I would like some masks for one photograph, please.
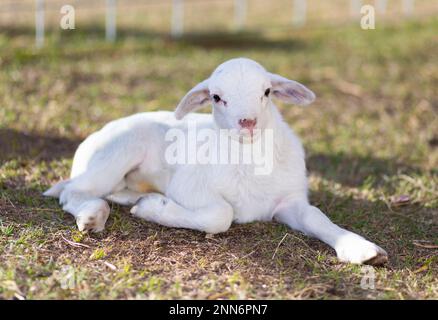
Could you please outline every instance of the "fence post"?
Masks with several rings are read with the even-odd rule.
[[[116,41],[116,0],[106,0],[106,40],[112,42]]]
[[[402,5],[402,9],[403,13],[407,16],[411,16],[413,14],[414,10],[415,3],[414,0],[403,0]]]
[[[44,40],[45,16],[45,12],[44,14],[45,7],[44,0],[36,0],[35,22],[35,28],[36,32],[35,43],[37,48],[41,48],[44,44]]]
[[[305,25],[307,16],[307,1],[305,0],[294,0],[293,3],[293,13],[292,24],[297,27],[299,27]]]
[[[360,16],[360,12],[362,5],[362,1],[360,0],[351,0],[350,5],[350,13],[352,17],[356,17]]]
[[[382,14],[386,13],[387,5],[387,0],[376,0],[376,8],[377,12],[382,13]]]
[[[180,37],[183,33],[184,31],[184,0],[173,0],[172,11],[171,36],[176,38]]]
[[[247,10],[247,1],[245,0],[234,0],[234,12],[235,28],[239,30],[243,28],[245,23]]]

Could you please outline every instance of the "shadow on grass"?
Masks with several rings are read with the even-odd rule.
[[[80,139],[76,139],[47,135],[41,135],[34,133],[27,133],[18,131],[11,129],[0,129],[0,164],[6,161],[15,159],[41,161],[49,161],[64,158],[69,158],[73,157],[75,151],[81,141]]]
[[[310,151],[307,157],[306,163],[309,173],[317,173],[324,178],[352,187],[358,187],[366,184],[370,186],[375,186],[380,184],[384,176],[392,176],[398,174],[414,174],[425,173],[425,170],[415,166],[401,162],[397,159],[393,158],[387,159],[376,158],[371,156],[357,156],[340,153],[336,154],[314,153]],[[438,170],[431,170],[431,173],[438,174]]]
[[[142,30],[138,28],[122,27],[118,27],[116,44],[121,43],[127,39],[132,39],[136,40],[141,44],[147,44],[147,42],[159,39],[163,40],[168,44],[180,44],[188,46],[200,47],[206,49],[220,49],[224,50],[231,49],[251,49],[260,51],[267,50],[280,50],[289,51],[302,49],[306,47],[306,43],[301,40],[284,37],[276,39],[268,37],[260,31],[244,31],[232,32],[222,31],[188,32],[177,38],[171,36],[167,33],[160,32],[152,30]],[[51,35],[56,35],[56,40],[61,47],[63,41],[93,40],[105,42],[105,28],[99,25],[82,25],[74,30],[48,29],[47,33],[49,41]],[[8,26],[2,26],[0,33],[8,37],[26,36],[35,37],[35,31],[33,27],[17,26]],[[90,48],[94,51],[95,48]]]
[[[201,47],[205,49],[236,49],[269,50],[282,50],[286,51],[297,50],[304,48],[305,44],[303,41],[295,39],[270,39],[265,37],[262,33],[250,32],[222,33],[218,32],[216,33],[190,33],[174,41],[178,41],[193,46]]]

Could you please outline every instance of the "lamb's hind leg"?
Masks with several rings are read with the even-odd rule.
[[[49,196],[57,196],[60,189],[63,189],[59,196],[63,209],[75,216],[79,230],[102,231],[109,214],[110,209],[108,203],[103,199],[109,195],[123,189],[125,176],[144,162],[150,163],[154,161],[145,150],[158,150],[159,144],[158,139],[147,138],[154,133],[154,128],[141,130],[134,128],[130,130],[111,132],[107,130],[100,131],[83,142],[75,154],[71,177],[68,183],[62,185],[58,188],[51,189],[45,193]]]
[[[42,194],[45,196],[59,198],[60,200],[60,204],[63,205],[63,209],[71,214],[76,218],[77,226],[80,231],[90,231],[99,232],[103,230],[110,211],[108,204],[102,199],[92,196],[87,193],[71,190],[70,184],[74,183],[75,179],[70,179],[59,182]]]
[[[46,196],[58,197],[63,209],[71,214],[75,217],[79,231],[89,231],[98,232],[103,231],[110,212],[110,208],[107,202],[103,199],[107,193],[111,193],[111,190],[119,190],[123,185],[123,171],[120,171],[119,174],[104,175],[100,172],[96,170],[89,170],[83,174],[57,184],[43,194]],[[101,179],[102,175],[106,179]]]
[[[123,176],[124,172],[121,168],[118,172],[112,171],[110,175],[95,169],[91,169],[83,174],[70,180],[61,193],[59,199],[64,210],[72,214],[76,219],[78,229],[82,231],[89,231],[98,232],[103,231],[110,212],[110,208],[107,202],[103,198],[114,191],[116,192],[124,186]]]
[[[81,231],[86,231],[99,232],[103,231],[110,212],[110,208],[108,204],[105,200],[82,193],[73,191],[69,192],[65,191],[61,196],[61,202],[64,210],[70,213],[75,217],[78,228]]]

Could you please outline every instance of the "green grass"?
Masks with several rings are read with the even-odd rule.
[[[121,29],[119,40],[113,45],[103,42],[103,30],[85,26],[73,32],[57,31],[50,34],[47,46],[39,51],[32,48],[33,32],[31,28],[1,28],[0,33],[0,244],[0,298],[52,299],[77,298],[183,298],[236,299],[240,298],[391,299],[438,299],[438,293],[438,115],[437,86],[438,18],[429,18],[420,22],[412,21],[379,27],[374,31],[362,31],[356,25],[295,30],[275,30],[263,33],[215,34],[192,34],[176,42],[161,35]],[[108,121],[137,112],[173,108],[181,97],[195,84],[206,77],[223,60],[244,55],[259,61],[270,70],[305,83],[317,93],[318,101],[308,108],[280,105],[284,117],[302,139],[306,149],[311,186],[311,199],[337,223],[370,238],[388,251],[391,259],[386,267],[376,269],[375,290],[360,288],[363,273],[360,267],[336,262],[333,250],[321,243],[276,224],[257,223],[233,226],[228,232],[212,237],[193,231],[166,228],[131,218],[127,209],[114,205],[103,234],[83,234],[77,231],[72,217],[62,211],[55,200],[43,198],[40,192],[59,179],[68,176],[74,150],[81,140]],[[409,197],[407,204],[396,201],[402,194]]]

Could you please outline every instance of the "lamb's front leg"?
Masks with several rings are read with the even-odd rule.
[[[160,194],[156,193],[151,193],[146,196],[141,198],[131,210],[133,215],[144,219],[153,222],[170,227],[183,228],[192,229],[209,233],[218,233],[227,231],[232,223],[233,217],[233,210],[231,206],[222,199],[216,199],[206,206],[203,206],[195,210],[190,210],[183,207],[171,199]]]
[[[328,217],[317,208],[310,205],[306,200],[287,200],[279,205],[274,213],[274,218],[280,222],[284,223],[293,229],[301,231],[307,235],[312,236],[321,240],[334,248],[340,261],[354,263],[363,263],[375,265],[379,265],[387,262],[387,253],[381,248],[373,243],[354,233],[344,229],[331,222]]]

